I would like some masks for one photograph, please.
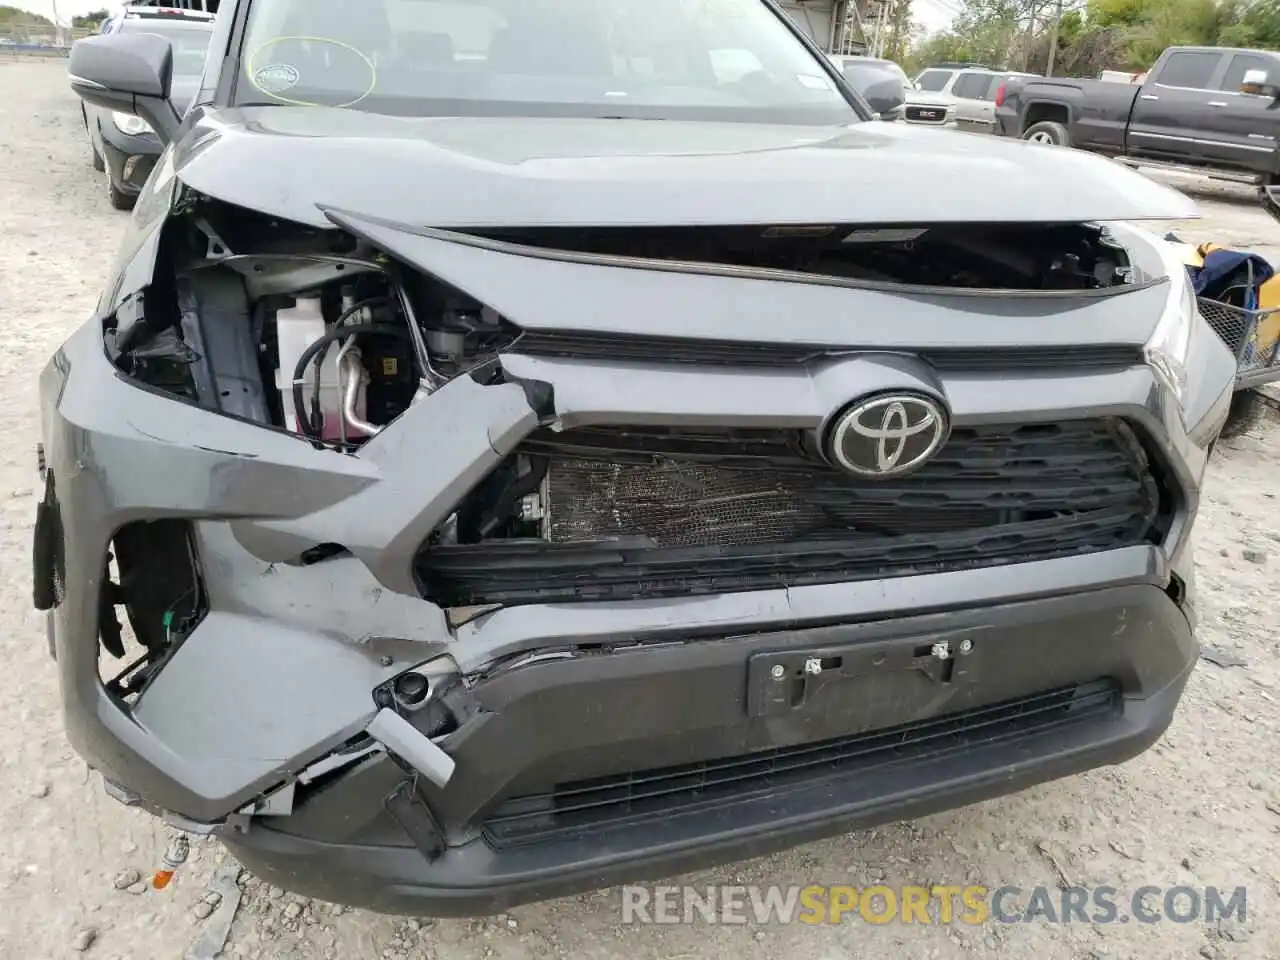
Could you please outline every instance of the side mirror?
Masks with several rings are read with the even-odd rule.
[[[172,80],[173,53],[170,41],[149,34],[114,33],[87,37],[72,43],[68,70],[72,90],[85,101],[110,110],[136,115],[147,121],[162,142],[168,144],[176,134],[180,119],[169,100]]]
[[[1240,87],[1240,92],[1244,94],[1263,96],[1275,99],[1280,98],[1280,86],[1271,81],[1267,71],[1258,69],[1245,71]]]

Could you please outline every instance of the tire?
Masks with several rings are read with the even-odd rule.
[[[1256,426],[1262,415],[1264,405],[1258,393],[1250,389],[1237,391],[1233,396],[1227,417],[1219,434],[1220,438],[1229,439],[1243,435]]]
[[[84,125],[85,133],[91,149],[93,169],[99,172],[105,171],[105,162],[91,136],[86,113],[82,106],[82,121]]]
[[[109,202],[114,209],[122,211],[130,211],[134,208],[136,201],[136,196],[123,192],[118,188],[109,171],[107,177]]]
[[[1028,128],[1022,135],[1024,140],[1043,144],[1064,147],[1070,147],[1070,135],[1066,125],[1053,121],[1041,121]]]

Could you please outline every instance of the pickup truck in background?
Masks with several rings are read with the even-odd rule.
[[[934,67],[922,72],[906,96],[905,118],[908,122],[938,125],[955,125],[957,129],[990,134],[995,124],[995,95],[1001,84],[1011,77],[1035,78],[1035,74],[999,71],[984,67],[955,69]]]
[[[996,93],[996,134],[1104,154],[1132,164],[1188,170],[1221,179],[1257,184],[1266,209],[1280,220],[1280,52],[1209,47],[1173,47],[1166,49],[1140,85],[1129,85],[1098,80],[1057,78],[1009,79]]]

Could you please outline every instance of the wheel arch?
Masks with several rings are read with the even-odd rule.
[[[1070,106],[1059,102],[1044,100],[1031,100],[1027,105],[1022,115],[1021,135],[1025,134],[1031,127],[1038,123],[1048,121],[1060,123],[1070,130],[1073,118],[1073,113]]]

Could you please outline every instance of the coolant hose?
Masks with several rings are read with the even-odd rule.
[[[362,334],[386,335],[408,338],[408,331],[397,325],[372,323],[335,327],[312,342],[300,355],[293,372],[292,389],[299,430],[312,439],[319,439],[320,425],[312,423],[306,415],[303,392],[306,371],[313,359],[335,341]]]

